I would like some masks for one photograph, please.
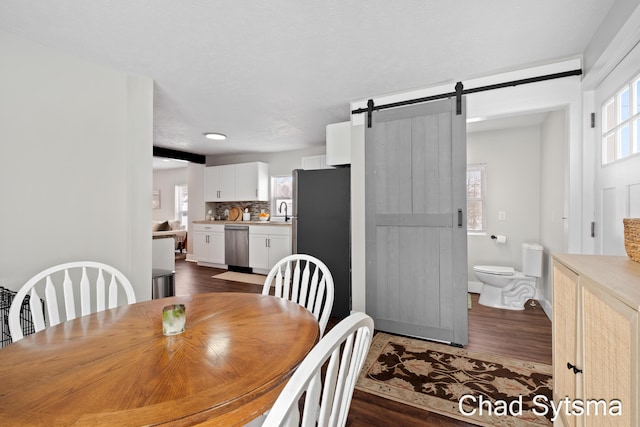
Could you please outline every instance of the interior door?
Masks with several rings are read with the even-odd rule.
[[[623,218],[640,216],[640,157],[632,155],[602,165],[602,157],[605,151],[602,147],[605,122],[609,122],[610,128],[618,128],[615,132],[617,142],[611,148],[616,154],[623,151],[621,143],[623,139],[622,135],[627,134],[631,145],[639,122],[636,115],[639,110],[636,102],[638,87],[635,82],[638,74],[638,64],[640,60],[640,45],[636,45],[595,89],[593,110],[596,118],[594,131],[595,161],[594,187],[595,229],[595,252],[599,254],[625,256]],[[603,108],[613,96],[615,98],[612,111]],[[622,96],[625,91],[627,94],[626,99]],[[628,112],[624,114],[625,105]]]
[[[466,121],[464,98],[462,114],[456,114],[456,99],[440,101],[373,112],[371,127],[366,128],[365,140],[366,270],[366,311],[375,319],[376,329],[406,335],[466,345],[468,341],[466,201]]]

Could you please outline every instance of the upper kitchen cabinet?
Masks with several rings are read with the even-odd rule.
[[[261,162],[253,162],[253,163],[236,164],[236,198],[240,201],[269,201],[269,165]]]
[[[235,200],[235,185],[236,181],[235,174],[235,165],[225,165],[221,166],[205,167],[205,182],[204,189],[205,201],[230,201]]]
[[[326,125],[326,164],[330,166],[337,166],[351,164],[351,121]]]
[[[204,189],[205,201],[210,202],[237,201],[269,201],[269,196],[268,192],[269,184],[269,165],[262,162],[247,163],[205,167],[205,182]]]
[[[316,155],[314,156],[308,156],[302,157],[302,169],[306,170],[310,170],[327,169],[332,167],[327,165],[326,160],[326,155]]]

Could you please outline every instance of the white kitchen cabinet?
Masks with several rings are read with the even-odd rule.
[[[235,170],[235,165],[223,165],[221,166],[213,166],[205,168],[205,183],[204,187],[205,197],[205,201],[233,201],[235,196],[235,187],[236,183]]]
[[[225,246],[224,225],[220,224],[193,224],[194,244],[194,255],[199,265],[212,266],[223,266],[225,263]]]
[[[204,189],[205,201],[211,202],[234,201],[269,201],[269,165],[262,162],[252,162],[250,163],[236,164],[216,166],[210,166],[205,168],[205,182]]]
[[[281,259],[291,254],[291,227],[286,225],[270,226],[257,225],[249,227],[249,265],[256,272],[268,273],[271,268]]]
[[[639,354],[640,266],[626,257],[587,255],[553,255],[553,367],[554,401],[571,405],[575,402],[582,403],[584,412],[581,416],[571,408],[568,412],[562,410],[555,424],[568,427],[610,425],[638,426],[640,421],[638,398],[640,363],[638,359]],[[617,411],[616,401],[620,402],[621,410],[619,415],[612,415],[611,411]],[[603,402],[603,406],[594,405],[595,401]],[[588,407],[592,413],[585,414]]]
[[[326,159],[326,155],[317,155],[315,156],[308,156],[302,157],[302,169],[306,170],[310,170],[327,169],[332,167],[327,165]]]
[[[239,201],[269,201],[269,169],[268,164],[261,162],[253,162],[235,165],[236,187],[236,199]]]
[[[351,164],[351,121],[326,125],[326,164],[330,166],[335,166]]]

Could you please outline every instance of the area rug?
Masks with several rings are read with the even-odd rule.
[[[359,390],[429,411],[481,426],[551,426],[553,415],[550,404],[552,396],[552,368],[548,365],[505,358],[488,354],[475,353],[443,344],[382,333],[377,333],[372,342],[371,347],[356,386]]]
[[[263,285],[265,281],[266,277],[265,275],[256,274],[252,274],[237,272],[228,271],[226,272],[212,276],[212,278],[227,280],[252,284],[259,285]]]

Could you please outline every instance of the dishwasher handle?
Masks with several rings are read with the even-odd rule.
[[[248,231],[249,227],[248,225],[225,225],[225,230],[231,230]]]

